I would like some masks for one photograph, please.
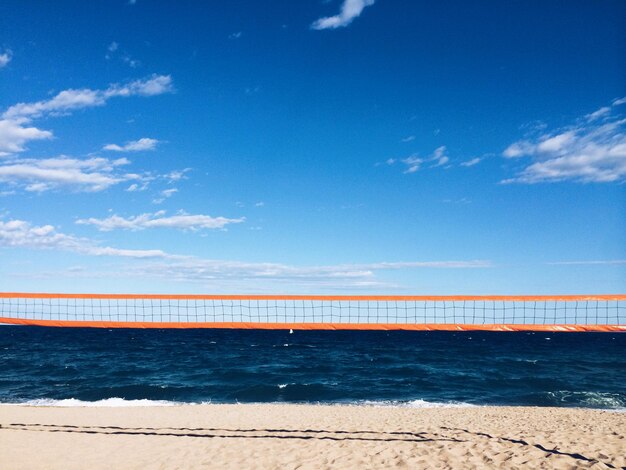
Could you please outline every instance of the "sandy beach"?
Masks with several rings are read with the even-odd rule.
[[[292,469],[347,468],[620,468],[626,466],[626,414],[596,410],[552,408],[507,407],[416,408],[400,407],[257,404],[251,405],[189,405],[164,407],[54,407],[0,406],[0,467],[6,469],[217,468],[279,468]]]

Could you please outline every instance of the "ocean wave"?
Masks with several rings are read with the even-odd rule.
[[[50,399],[44,398],[12,403],[1,403],[4,405],[14,405],[40,407],[136,407],[159,406],[178,406],[186,403],[163,400],[156,400],[142,399],[128,400],[121,398],[114,397],[105,399],[93,401],[86,401],[72,398],[68,399]]]
[[[403,401],[399,400],[366,400],[354,402],[353,404],[358,405],[380,407],[396,407],[419,408],[451,408],[472,407],[477,406],[469,403],[453,401],[449,402],[432,402],[420,399]]]
[[[626,394],[603,392],[575,391],[560,390],[561,391],[547,392],[548,399],[559,405],[592,407],[593,408],[613,409],[613,410],[626,408]]]
[[[157,407],[192,405],[207,405],[212,403],[211,401],[195,402],[187,402],[163,400],[136,399],[131,400],[116,397],[99,400],[88,401],[71,398],[67,399],[52,399],[44,398],[29,400],[21,402],[0,403],[0,406],[21,406],[44,407]],[[304,405],[323,405],[389,407],[424,408],[461,407],[473,407],[477,405],[460,402],[432,402],[419,399],[406,401],[396,400],[360,400],[344,402],[337,402],[315,401],[298,403]],[[287,404],[283,402],[250,402],[258,404]],[[290,385],[296,384],[278,384],[279,389]],[[236,402],[224,404],[242,404]]]

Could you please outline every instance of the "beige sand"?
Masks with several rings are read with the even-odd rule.
[[[118,408],[96,407],[76,408],[0,406],[0,468],[7,470],[49,468],[61,469],[244,468],[282,469],[363,468],[619,468],[626,466],[626,414],[592,410],[518,407],[433,408],[291,405],[199,405],[195,406]]]

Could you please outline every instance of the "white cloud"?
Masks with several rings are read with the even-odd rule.
[[[113,41],[112,44],[111,42],[107,48],[107,50],[110,52],[114,52],[118,49],[119,45],[117,42]]]
[[[536,147],[537,151],[544,153],[557,153],[559,152],[568,145],[570,145],[575,138],[575,132],[571,131],[566,132],[552,136],[546,136],[538,143]]]
[[[424,161],[424,160],[420,158],[416,155],[412,155],[404,159],[402,159],[402,162],[406,164],[408,168],[403,172],[408,174],[417,172],[420,169],[421,165]]]
[[[402,141],[400,142],[407,143],[415,140],[415,136],[413,135],[411,135],[406,137],[400,140]]]
[[[76,89],[70,89],[62,91],[49,100],[44,100],[32,103],[19,103],[10,107],[3,113],[2,117],[8,119],[27,118],[31,119],[51,114],[65,113],[79,109],[104,105],[108,99],[113,97],[144,96],[151,96],[166,93],[173,91],[172,81],[169,75],[153,75],[148,78],[134,81],[124,85],[112,84],[106,90]]]
[[[128,160],[124,158],[113,160],[102,158],[76,159],[62,156],[57,158],[41,159],[21,159],[9,161],[0,165],[0,181],[7,183],[11,186],[25,189],[26,191],[39,192],[65,187],[71,190],[93,192],[101,191],[121,182],[131,180],[141,180],[142,176],[120,172],[119,167],[129,164]]]
[[[477,157],[474,158],[460,163],[461,166],[465,167],[469,167],[473,166],[477,164],[481,161],[481,158]]]
[[[18,103],[8,108],[0,117],[0,157],[25,151],[25,143],[35,140],[48,139],[54,137],[51,131],[40,129],[31,125],[33,119],[64,114],[80,109],[104,105],[110,98],[120,96],[150,96],[173,91],[171,76],[154,75],[145,79],[133,81],[125,85],[113,84],[104,90],[78,89],[70,89],[62,91],[50,99],[31,103]],[[156,145],[155,139],[141,140],[133,143],[139,147],[144,146]]]
[[[0,157],[6,156],[15,153],[21,152],[25,150],[24,144],[29,141],[47,139],[51,139],[53,134],[49,131],[27,126],[27,120],[23,119],[12,120],[10,119],[0,119]]]
[[[191,171],[191,168],[186,168],[182,170],[175,170],[163,176],[171,182],[175,182],[183,179],[187,179],[186,173]]]
[[[10,220],[6,222],[0,220],[0,246],[15,248],[43,249],[74,252],[87,255],[98,256],[111,256],[131,258],[166,258],[170,256],[160,250],[144,250],[122,249],[99,246],[90,240],[76,237],[58,232],[53,225],[35,226],[28,222],[21,220]]]
[[[530,158],[531,162],[514,177],[502,181],[502,183],[529,183],[571,181],[589,183],[618,182],[626,179],[626,119],[614,112],[614,108],[601,108],[601,114],[593,113],[578,120],[574,125],[513,143],[502,153],[505,158]],[[603,118],[601,122],[597,122],[599,117]]]
[[[311,28],[316,30],[333,29],[349,25],[355,18],[359,16],[366,7],[374,4],[375,0],[344,0],[339,14],[334,16],[321,18],[315,21],[311,26]]]
[[[45,114],[67,112],[78,109],[88,107],[100,106],[104,104],[106,100],[102,93],[96,90],[84,89],[69,89],[60,92],[52,98],[48,100],[44,100],[32,103],[19,103],[10,107],[3,113],[3,117],[8,119],[25,118],[33,118],[40,117]]]
[[[243,283],[250,285],[247,281],[277,283],[292,286],[343,288],[352,288],[380,286],[389,286],[377,279],[376,272],[381,271],[415,269],[476,269],[493,267],[491,262],[482,260],[393,262],[308,266],[286,265],[288,264],[205,259],[171,254],[158,249],[127,249],[104,246],[88,238],[81,238],[60,232],[52,225],[37,226],[23,220],[0,221],[0,247],[63,251],[98,257],[107,256],[133,259],[132,265],[115,269],[115,277],[126,276],[138,276],[144,278],[160,278],[174,281],[235,283],[238,290]],[[196,226],[203,223],[215,224],[206,220],[191,222],[185,219],[167,219],[163,213],[159,215],[152,214],[146,219],[139,222],[134,218],[121,220],[141,225],[154,220],[161,220],[164,225],[178,228]],[[138,264],[140,259],[157,258],[159,262]],[[60,276],[57,270],[53,276]],[[113,226],[119,222],[112,221]]]
[[[167,93],[172,93],[174,90],[171,77],[170,75],[158,75],[154,74],[150,78],[133,81],[125,85],[111,85],[108,89],[103,92],[106,98],[121,96],[125,97],[137,95],[142,96],[152,96]]]
[[[449,158],[446,154],[446,150],[447,150],[445,146],[439,146],[435,151],[431,157],[431,160],[434,160],[435,162],[434,166],[442,166],[448,163],[449,162]]]
[[[104,219],[90,218],[77,220],[76,223],[83,225],[92,225],[96,227],[101,231],[110,231],[118,229],[137,231],[152,228],[171,228],[195,231],[205,229],[221,229],[230,224],[243,223],[245,218],[232,219],[223,217],[213,217],[206,215],[197,215],[187,214],[183,212],[170,216],[166,216],[166,211],[159,211],[155,213],[145,213],[137,216],[125,218],[115,215],[109,217]]]
[[[512,144],[504,150],[503,155],[506,158],[517,158],[526,155],[534,150],[533,144],[529,142],[525,141],[519,141]]]
[[[155,179],[154,177],[150,176],[142,176],[141,179],[140,183],[133,183],[125,190],[128,192],[136,192],[145,191],[148,187],[151,181]]]
[[[139,140],[127,142],[126,144],[122,146],[115,144],[108,144],[103,147],[104,150],[123,152],[143,151],[154,150],[159,142],[157,139],[147,138],[140,138]]]
[[[229,39],[237,39],[241,38],[243,33],[240,31],[233,33],[228,36]]]
[[[406,174],[410,174],[419,171],[425,163],[431,163],[431,168],[434,168],[444,166],[449,163],[449,158],[446,153],[447,153],[446,146],[439,146],[429,157],[421,158],[417,153],[401,160],[407,167],[404,172]],[[390,159],[386,162],[391,165],[396,162],[394,159]]]
[[[596,111],[585,116],[588,121],[593,121],[605,116],[606,116],[611,113],[611,108],[609,107],[603,107],[601,108],[600,108]]]
[[[7,49],[2,53],[0,55],[0,68],[4,67],[11,61],[12,57],[12,51],[8,49]]]
[[[626,104],[626,97],[622,97],[624,98],[617,99],[612,102],[612,105],[614,106],[623,105],[621,104]]]
[[[178,189],[174,188],[169,188],[171,189],[162,190],[160,193],[161,197],[157,198],[152,201],[155,204],[160,204],[166,199],[171,197],[178,192]]]

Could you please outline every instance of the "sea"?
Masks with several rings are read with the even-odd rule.
[[[367,331],[288,331],[193,329],[188,330],[55,328],[22,326],[0,326],[0,403],[57,406],[126,406],[216,403],[282,403],[357,404],[418,407],[504,405],[579,407],[626,411],[626,334],[612,333],[453,332]]]

